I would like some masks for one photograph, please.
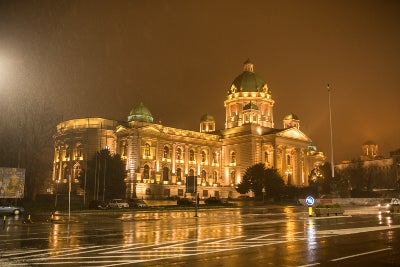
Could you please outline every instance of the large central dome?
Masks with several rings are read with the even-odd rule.
[[[140,104],[132,109],[128,117],[128,122],[132,121],[147,122],[152,123],[153,121],[153,117],[149,109],[144,106],[142,102]]]
[[[239,92],[268,92],[268,89],[266,84],[263,79],[261,79],[258,75],[254,73],[254,67],[253,63],[249,60],[247,60],[244,64],[244,69],[242,73],[243,74],[238,75],[233,82],[229,91],[228,90],[228,94]]]

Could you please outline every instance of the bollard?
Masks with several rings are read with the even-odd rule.
[[[32,223],[33,223],[31,219],[31,215],[29,213],[28,215],[27,222]]]
[[[3,231],[5,229],[6,219],[6,215],[4,215],[3,218]]]
[[[308,209],[308,213],[309,217],[312,217],[313,213],[313,211],[312,206],[309,206]]]

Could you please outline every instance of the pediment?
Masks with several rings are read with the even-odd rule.
[[[292,139],[308,142],[312,142],[312,140],[302,132],[298,129],[294,127],[283,130],[275,135],[277,136]]]
[[[154,125],[151,125],[147,126],[141,129],[146,132],[160,133],[160,130],[156,127],[152,126]]]

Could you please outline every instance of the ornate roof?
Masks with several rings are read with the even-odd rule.
[[[142,102],[140,104],[132,109],[128,117],[128,122],[132,121],[147,122],[152,123],[153,121],[153,117],[151,113],[148,108],[145,107]]]

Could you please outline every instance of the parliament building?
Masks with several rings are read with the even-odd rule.
[[[225,124],[223,129],[218,129],[214,117],[209,114],[202,115],[199,122],[199,132],[171,127],[154,122],[153,116],[149,109],[142,103],[133,108],[125,121],[112,120],[101,118],[81,118],[60,122],[57,127],[54,137],[55,152],[52,177],[54,184],[67,183],[71,179],[77,189],[78,177],[85,168],[88,160],[92,159],[96,152],[102,149],[109,149],[111,153],[118,153],[125,163],[126,171],[127,198],[161,199],[175,196],[182,197],[186,195],[185,184],[187,176],[197,176],[198,193],[201,198],[213,196],[224,198],[234,198],[240,196],[235,187],[240,183],[247,168],[257,163],[264,163],[266,167],[278,168],[284,178],[286,184],[297,186],[308,186],[308,174],[316,167],[324,163],[325,158],[322,152],[318,152],[311,139],[300,130],[300,120],[293,112],[283,117],[283,128],[274,128],[274,103],[271,91],[265,82],[254,71],[254,65],[248,60],[244,63],[243,72],[234,79],[227,91],[224,103],[225,109]]]

